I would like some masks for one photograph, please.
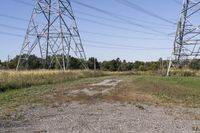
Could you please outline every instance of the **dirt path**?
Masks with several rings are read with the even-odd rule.
[[[112,79],[107,79],[103,81],[98,83],[88,85],[86,88],[81,88],[73,90],[68,92],[68,96],[76,96],[82,94],[89,95],[87,96],[92,96],[100,94],[105,95],[105,94],[109,94],[110,91],[114,89],[115,89],[116,86],[121,82],[122,82],[122,80]]]

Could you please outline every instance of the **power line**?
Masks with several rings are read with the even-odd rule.
[[[108,37],[117,38],[121,38],[133,40],[133,39],[136,40],[136,39],[141,40],[167,40],[169,39],[159,38],[152,38],[138,37],[134,37],[121,35],[117,35],[102,33],[93,32],[82,30],[80,30],[80,32],[88,34],[96,35],[101,36]]]
[[[137,26],[144,29],[153,31],[161,34],[165,34],[165,35],[167,34],[160,31],[158,31],[150,27],[143,25],[142,25],[138,23],[136,23],[124,18],[125,17],[121,17],[120,15],[112,13],[111,12],[100,9],[93,6],[88,5],[84,3],[77,1],[72,1],[77,4],[88,8],[102,13],[104,14],[120,20],[124,22],[129,23],[129,24]]]
[[[84,30],[80,30],[80,32],[88,34],[96,35],[101,36],[108,37],[117,38],[121,38],[133,40],[133,39],[136,40],[134,39],[143,40],[167,40],[169,39],[159,38],[152,38],[138,37],[134,37],[119,35],[107,34],[103,33],[93,32]],[[22,31],[26,31],[25,30],[24,28],[20,28],[15,26],[12,26],[4,24],[0,24],[0,27],[5,27],[10,29],[14,29]]]
[[[23,36],[19,34],[12,33],[1,31],[0,30],[0,34],[3,35],[8,35],[18,37],[22,38]]]
[[[125,24],[125,22],[118,20],[113,19],[100,16],[92,15],[94,14],[87,13],[80,11],[75,11],[76,13],[88,16],[96,18],[105,20],[110,21],[117,23]],[[159,28],[168,29],[170,29],[168,28],[173,26],[159,24],[148,21],[144,21],[144,22],[140,20],[135,20],[134,18],[134,21],[145,23],[153,25],[157,25],[161,27],[155,27],[151,26],[154,28]],[[132,17],[131,19],[133,20]]]
[[[171,0],[174,2],[179,5],[183,4],[179,1],[177,0],[176,0]]]
[[[77,17],[78,19],[92,23],[100,25],[111,28],[123,30],[132,32],[136,33],[134,32],[145,34],[152,34],[150,35],[155,34],[157,33],[147,32],[141,31],[132,29],[119,26],[111,25],[113,24],[108,24],[96,21],[85,18],[79,17]]]
[[[118,38],[121,37],[119,38],[130,39],[139,39],[154,40],[165,40],[167,39],[155,38],[151,38],[137,37],[133,37],[121,35],[117,35],[109,34],[94,32],[82,30],[79,31],[84,33],[96,35],[108,37]],[[3,17],[8,18],[14,20],[25,21],[29,21],[29,20],[17,17],[15,17],[3,14],[0,14],[0,17]],[[21,31],[25,31],[27,29],[16,27],[17,26],[12,26],[4,24],[0,24],[1,27],[5,27],[7,28],[19,30]],[[154,34],[152,33],[146,33],[145,31],[145,34]],[[135,29],[134,32],[136,32]],[[137,32],[139,32],[138,30]]]
[[[144,49],[159,49],[157,50],[162,49],[166,49],[171,50],[171,48],[165,48],[151,47],[140,47],[133,45],[125,45],[114,43],[101,42],[97,41],[86,40],[82,40],[87,43],[101,44],[102,46],[102,44],[108,46],[113,46],[118,47],[129,48]]]
[[[175,23],[169,20],[158,15],[143,8],[138,5],[131,2],[127,0],[114,0],[117,2],[123,5],[132,9],[137,10],[146,14],[153,17],[161,20],[171,24],[175,24]]]
[[[148,50],[146,49],[151,50],[168,50],[172,48],[166,48],[150,47],[141,47],[130,45],[124,45],[111,43],[101,42],[88,40],[84,40],[82,41],[86,42],[87,45],[86,46],[96,47],[101,48],[110,48],[121,49],[125,49],[130,50],[130,49],[134,50],[132,49],[137,50]],[[18,37],[22,38],[23,36],[23,35],[12,33],[1,31],[0,32],[1,35],[6,35]],[[95,44],[102,44],[100,45],[93,45]],[[91,44],[88,43],[93,43]],[[102,46],[103,45],[105,46]]]
[[[28,2],[26,2],[22,0],[10,0],[14,2],[23,4],[29,6],[34,6],[34,5]]]
[[[146,34],[156,34],[154,33],[147,32],[135,30],[129,28],[119,27],[121,26],[116,26],[109,24],[107,24],[100,22],[88,19],[80,17],[77,17],[78,19],[92,23],[98,24],[99,25],[103,25],[104,26],[113,28],[118,29],[124,30],[128,31],[141,33]],[[3,17],[15,20],[24,21],[28,21],[30,20],[21,18],[8,15],[4,14],[0,14],[0,17]]]
[[[108,34],[99,33],[95,33],[97,36],[97,34],[100,35],[104,36],[108,36]],[[3,34],[7,33],[5,34],[20,36],[20,35],[9,33],[3,32]],[[82,19],[92,22],[96,23],[96,20],[95,22],[84,18],[79,18]],[[18,19],[16,17],[8,16],[7,17],[14,19]],[[24,4],[27,2],[24,3],[24,2],[20,0],[16,0],[19,2],[23,4]],[[20,28],[10,27],[11,28],[18,29],[19,30],[23,30]],[[5,27],[9,27],[8,25],[2,25]],[[27,21],[26,19],[22,19],[20,20]],[[112,34],[112,37],[120,37],[118,36],[113,36]],[[32,4],[25,4],[27,5],[31,5],[32,7]],[[89,33],[94,34],[94,31],[93,33],[89,32],[86,33]],[[142,39],[148,39],[146,38],[139,38]],[[136,32],[141,32],[139,31],[133,31]],[[3,15],[1,14],[0,14],[1,17]],[[123,19],[122,22],[125,22]],[[120,27],[115,27],[115,26],[113,27],[118,28]],[[97,24],[101,24],[103,23],[99,23]],[[147,34],[151,34],[153,33],[149,33]],[[91,41],[89,42],[93,42],[95,41]],[[114,26],[109,25],[112,27]],[[102,42],[98,42],[101,43],[102,45]],[[127,46],[130,47],[130,46],[131,45]],[[106,25],[108,26],[107,23]],[[126,30],[128,30],[127,28]],[[1,31],[0,33],[2,33]],[[147,33],[146,31],[145,33]],[[123,37],[125,37],[124,35]],[[128,36],[127,38],[129,38]],[[137,48],[139,48],[138,46]],[[143,46],[142,48],[144,48]]]
[[[92,23],[100,25],[111,28],[124,30],[127,31],[135,32],[145,34],[152,34],[150,35],[155,34],[155,33],[141,31],[135,30],[132,29],[119,26],[117,26],[113,25],[100,22],[84,18],[80,17],[77,17],[78,19]],[[15,17],[3,14],[0,14],[0,17],[3,17],[11,19],[25,21],[29,21],[29,20],[17,17]],[[17,27],[12,27],[15,29],[20,29]],[[5,27],[12,28],[9,26],[3,26]],[[22,30],[26,30],[21,28],[20,28]]]
[[[121,16],[121,17],[133,20],[140,22],[147,23],[147,24],[151,24],[163,26],[167,26],[168,27],[172,25],[160,24],[159,23],[150,21],[138,19],[132,17],[119,15],[117,16]],[[19,3],[30,6],[35,6],[33,4],[26,2],[25,2],[21,0],[11,0],[11,1]],[[77,11],[76,12],[82,13],[83,15],[83,12]],[[84,13],[85,15],[87,14],[90,15],[88,13]],[[92,16],[94,16],[93,14]]]
[[[26,31],[25,30],[24,28],[20,28],[15,26],[12,26],[4,24],[0,24],[0,27],[8,28],[22,31]]]
[[[15,20],[24,21],[30,21],[27,19],[17,17],[4,14],[0,14],[0,17],[3,17]]]
[[[133,22],[129,20],[125,19],[125,17],[123,16],[118,15],[113,13],[111,13],[107,11],[105,11],[101,9],[99,9],[95,7],[88,5],[85,4],[78,1],[71,1],[75,3],[86,7],[100,12],[110,16],[118,19],[122,21],[123,22],[125,22],[129,24],[137,26],[141,28],[147,29],[161,34],[167,35],[167,33],[164,33],[160,31],[156,30],[151,27],[148,27],[148,26]],[[32,4],[25,2],[21,0],[12,0],[12,1],[22,3],[20,4],[30,5],[28,6],[33,6]],[[85,18],[84,20],[86,20]],[[91,20],[90,22],[92,22]]]
[[[92,47],[100,48],[107,49],[113,49],[122,50],[126,50],[130,51],[137,50],[146,51],[147,49],[137,49],[128,48],[120,47],[106,46],[102,46],[90,44],[86,44],[85,46],[89,47],[87,46]],[[148,49],[148,50],[156,51],[157,50],[169,50],[167,49]]]
[[[170,25],[172,24],[168,25],[170,24],[161,24],[154,21],[148,21],[150,20],[146,21],[148,20],[137,19],[129,16],[121,16],[128,19],[137,21],[141,23],[141,22],[144,23],[156,25],[165,26],[166,27],[170,27],[174,25],[175,24]]]

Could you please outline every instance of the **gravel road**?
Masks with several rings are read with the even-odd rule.
[[[8,124],[0,124],[0,133],[9,133],[11,132],[16,133],[193,133],[200,133],[200,108],[169,107],[159,106],[154,105],[136,104],[131,104],[109,103],[101,102],[93,104],[80,104],[76,102],[72,102],[58,107],[40,107],[32,108],[20,113],[24,113],[25,118],[23,122],[15,122]]]

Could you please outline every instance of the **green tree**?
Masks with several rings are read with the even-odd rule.
[[[134,66],[133,64],[133,69],[137,70],[141,70],[141,68],[144,69],[144,67],[145,63],[140,61],[135,61]]]
[[[200,70],[200,59],[194,59],[190,62],[189,67],[189,68],[197,70]]]
[[[34,55],[30,55],[28,61],[28,69],[39,69],[43,68],[43,62],[42,64],[43,60]]]
[[[104,70],[115,71],[119,71],[120,69],[120,67],[122,63],[120,59],[121,58],[116,58],[118,59],[114,59],[110,61],[105,61],[101,63],[101,69]]]
[[[100,69],[100,64],[96,58],[92,57],[88,59],[87,64],[89,68],[90,69],[94,70],[94,68],[96,65],[96,69]]]
[[[9,65],[10,70],[11,69],[15,69],[17,65],[19,57],[18,54],[17,56],[10,60]]]
[[[76,59],[78,58],[70,57],[69,66],[70,69],[81,69],[82,65],[82,62],[81,64],[80,60]]]

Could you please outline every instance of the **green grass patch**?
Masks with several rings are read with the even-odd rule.
[[[109,76],[102,76],[104,77],[99,77],[83,78],[75,80],[67,81],[62,83],[58,83],[49,85],[43,85],[33,86],[26,88],[9,90],[3,93],[0,93],[0,117],[2,112],[2,114],[3,114],[7,112],[12,112],[14,111],[20,106],[26,105],[31,106],[32,104],[41,105],[45,105],[52,104],[55,102],[62,102],[63,99],[62,98],[63,93],[64,93],[73,88],[79,86],[86,84],[97,82],[107,78],[109,78]],[[68,98],[66,95],[65,98]],[[60,99],[56,99],[59,98],[60,96]]]
[[[137,87],[137,91],[142,91],[140,92],[146,93],[157,96],[159,98],[163,100],[168,102],[179,103],[183,104],[192,105],[196,104],[200,105],[200,78],[198,77],[169,77],[149,76],[135,76],[133,77],[132,78],[133,84],[134,84],[139,87]]]

